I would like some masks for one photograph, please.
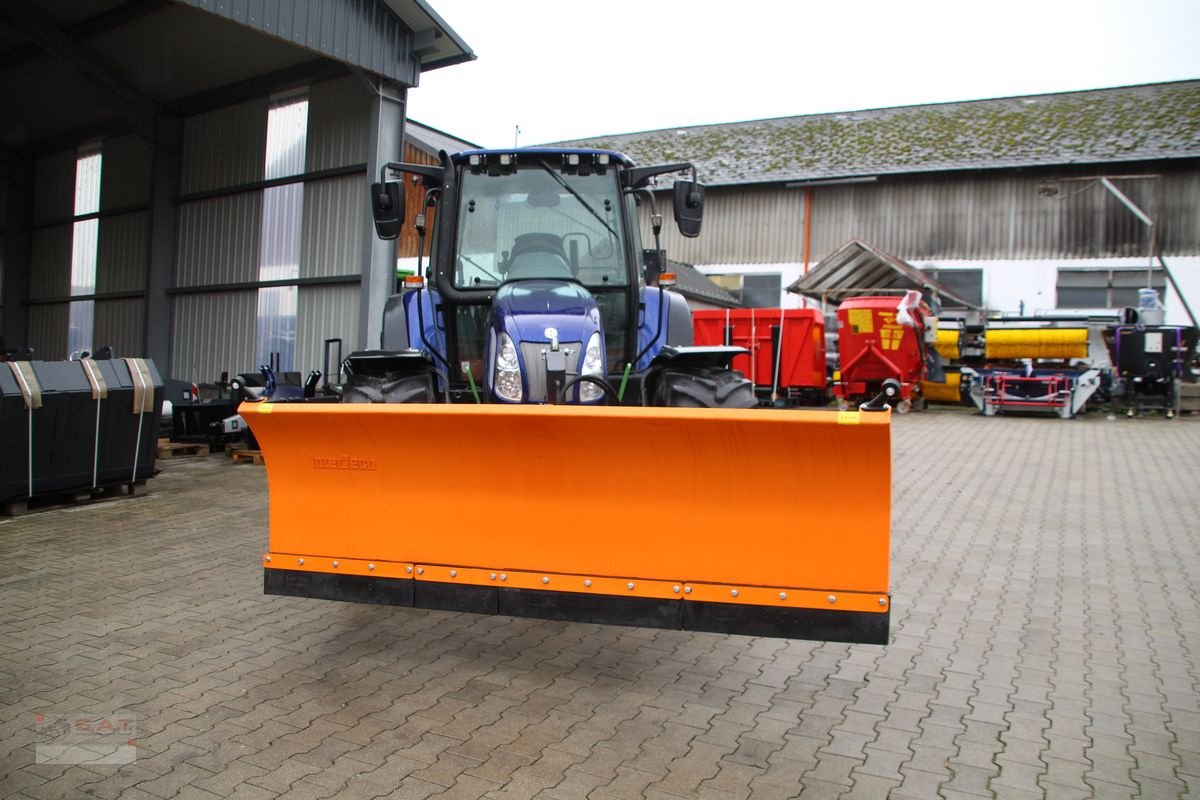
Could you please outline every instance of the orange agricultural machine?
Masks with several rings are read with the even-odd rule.
[[[839,370],[834,376],[833,392],[842,407],[850,407],[877,395],[885,381],[892,380],[899,383],[901,395],[896,409],[903,414],[915,404],[922,406],[921,385],[926,377],[928,351],[931,346],[926,340],[936,333],[936,323],[920,301],[920,294],[914,291],[906,294],[903,299],[892,296],[869,296],[849,298],[841,303],[837,311],[838,326]]]
[[[854,642],[887,643],[889,626],[890,412],[880,397],[858,411],[758,410],[749,380],[729,365],[745,348],[696,345],[686,304],[670,290],[657,240],[661,219],[647,185],[655,175],[690,170],[690,164],[638,167],[615,151],[535,149],[444,154],[442,166],[392,164],[384,170],[408,173],[426,185],[425,202],[415,221],[424,251],[426,207],[437,208],[433,259],[386,306],[382,349],[350,354],[340,398],[242,404],[240,411],[263,448],[270,491],[270,545],[263,561],[265,590],[272,594],[580,621]],[[380,179],[371,194],[379,234],[394,237],[405,219],[400,181]],[[674,183],[675,220],[685,236],[699,233],[703,188],[693,177]],[[643,250],[636,209],[649,203],[656,247]]]

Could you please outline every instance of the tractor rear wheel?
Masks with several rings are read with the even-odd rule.
[[[695,369],[663,370],[656,378],[652,401],[654,405],[678,407],[719,408],[752,408],[758,404],[752,385],[740,372],[719,368],[708,367]]]

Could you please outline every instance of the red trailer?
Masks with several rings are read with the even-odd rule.
[[[897,379],[901,385],[901,399],[896,410],[901,413],[908,411],[916,400],[921,406],[920,385],[926,370],[926,354],[925,331],[931,323],[928,309],[920,304],[919,296],[914,292],[903,298],[892,296],[871,296],[848,298],[837,309],[838,324],[839,370],[835,372],[832,389],[841,406],[851,407],[877,396],[885,379]],[[900,314],[902,308],[908,313]]]
[[[733,359],[732,368],[742,372],[754,383],[756,393],[763,401],[778,404],[824,405],[827,401],[827,377],[824,318],[820,311],[813,309],[758,308],[753,309],[702,310],[693,312],[694,341],[697,346],[732,345],[745,347],[751,353]]]

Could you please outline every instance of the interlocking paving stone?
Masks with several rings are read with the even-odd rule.
[[[259,558],[265,546],[266,485],[262,469],[230,466],[221,456],[164,462],[147,495],[0,521],[0,796],[158,799],[359,797],[650,798],[978,798],[1177,798],[1200,794],[1200,536],[1195,535],[1196,477],[1200,470],[1200,419],[983,418],[963,410],[938,409],[893,420],[892,642],[885,648],[487,617],[263,596]],[[137,762],[123,766],[35,764],[36,713],[118,712],[137,716]]]

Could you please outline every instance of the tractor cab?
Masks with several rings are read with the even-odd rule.
[[[691,331],[683,298],[655,288],[664,258],[656,244],[662,216],[652,209],[655,248],[643,250],[637,212],[639,197],[654,205],[654,196],[644,189],[654,175],[691,170],[687,163],[637,168],[624,156],[613,151],[535,148],[513,151],[470,151],[444,157],[441,167],[392,163],[372,191],[378,234],[394,238],[403,220],[403,193],[398,182],[386,180],[388,169],[411,174],[425,186],[421,212],[415,217],[423,262],[426,236],[430,237],[429,263],[385,319],[384,340],[427,354],[440,376],[439,387],[461,399],[479,398],[480,385],[488,401],[514,403],[611,403],[610,376],[640,375],[666,346],[691,346]],[[685,236],[698,234],[704,191],[694,179],[676,181],[676,217]],[[426,210],[436,209],[434,231],[426,231]],[[387,328],[404,325],[404,337]]]

